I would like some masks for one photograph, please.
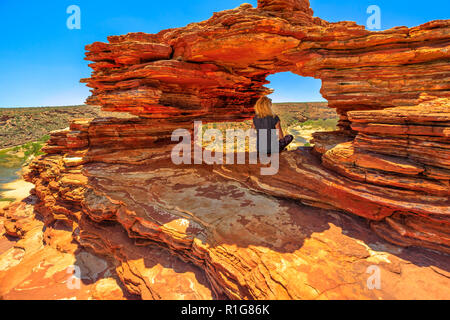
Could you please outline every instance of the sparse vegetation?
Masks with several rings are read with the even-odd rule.
[[[14,202],[15,200],[16,199],[10,198],[0,198],[0,202]]]
[[[317,129],[321,131],[333,131],[337,129],[338,119],[319,119],[317,120],[308,120],[304,122],[299,124],[302,128],[306,128]]]
[[[70,122],[76,118],[92,118],[113,116],[117,117],[121,117],[125,114],[115,112],[115,113],[101,111],[100,107],[83,105],[81,106],[59,107],[18,108],[0,108],[0,149],[7,148],[27,143],[30,141],[36,141],[44,137],[48,136],[51,131],[63,129],[69,126]]]
[[[49,140],[50,136],[46,135],[35,142],[29,142],[22,145],[11,148],[0,150],[0,166],[7,167],[18,167],[25,163],[30,157],[38,156],[44,154],[41,150],[44,144]]]
[[[334,109],[328,107],[327,102],[308,102],[304,103],[273,103],[273,111],[279,116],[284,130],[290,127],[297,126],[304,122],[309,120],[330,119],[337,119],[338,117]]]

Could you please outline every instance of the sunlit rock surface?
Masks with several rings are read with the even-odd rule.
[[[35,215],[33,201],[34,196],[15,204],[0,213],[0,298],[10,300],[53,300],[57,299],[98,300],[149,299],[155,300],[164,299],[216,299],[203,271],[193,265],[182,261],[167,250],[154,244],[143,247],[135,244],[127,235],[124,229],[114,224],[86,224],[82,221],[76,225],[61,218],[45,227],[40,215]],[[80,233],[80,226],[83,227],[83,241],[79,241],[76,235]]]
[[[66,252],[71,247],[92,252],[113,261],[115,275],[129,292],[147,299],[187,298],[200,299],[212,298],[279,299],[349,299],[448,298],[450,285],[448,270],[450,259],[446,254],[415,248],[402,248],[388,243],[372,232],[364,219],[327,208],[314,208],[292,200],[273,197],[266,194],[280,190],[273,187],[260,192],[238,181],[223,177],[226,167],[197,166],[175,166],[167,161],[149,165],[110,164],[94,163],[85,165],[81,174],[59,172],[49,180],[65,181],[55,190],[47,180],[35,180],[37,197],[47,198],[33,207],[43,216],[38,229],[45,223],[48,227],[44,234],[44,248],[51,247]],[[28,238],[28,234],[22,231],[27,220],[13,218],[14,223],[8,221],[7,234]],[[373,265],[380,267],[382,288],[371,291],[368,283]],[[54,162],[47,162],[47,171],[57,171],[57,156],[53,156]],[[2,272],[6,276],[15,270],[8,269]],[[7,216],[17,211],[13,208],[6,212]],[[0,262],[7,258],[7,253],[0,256]],[[29,267],[20,262],[16,267]]]
[[[449,298],[450,208],[449,196],[450,104],[450,20],[433,21],[414,28],[400,27],[373,33],[352,22],[329,23],[314,16],[307,0],[260,0],[257,8],[245,4],[236,9],[215,13],[211,19],[152,35],[140,33],[109,37],[108,42],[88,45],[86,59],[92,61],[93,75],[83,81],[93,89],[89,102],[102,105],[103,110],[129,112],[137,116],[130,119],[105,118],[75,120],[69,129],[54,132],[41,157],[31,164],[24,177],[35,184],[35,204],[19,203],[3,212],[4,228],[9,236],[21,239],[16,245],[3,241],[0,246],[6,250],[0,257],[0,271],[0,296],[13,299],[23,284],[43,278],[30,266],[57,265],[60,271],[74,263],[76,249],[108,262],[110,274],[97,277],[77,296],[64,291],[57,297],[102,298],[110,285],[115,294],[106,298],[183,299],[382,299]],[[251,118],[255,101],[270,90],[264,87],[268,75],[286,71],[323,80],[321,93],[340,116],[339,131],[314,134],[314,146],[282,153],[278,174],[271,176],[260,175],[261,165],[174,165],[170,159],[172,131],[183,127],[193,134],[193,122],[240,121]],[[381,269],[381,288],[372,290],[368,282],[373,265]],[[68,261],[57,263],[46,259],[58,258],[62,251]],[[52,252],[34,257],[34,249]],[[19,269],[28,270],[30,281],[22,274]]]

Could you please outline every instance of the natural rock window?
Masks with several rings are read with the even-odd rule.
[[[145,298],[168,298],[175,299],[225,296],[234,299],[386,299],[410,297],[448,298],[450,235],[450,20],[435,20],[413,28],[399,27],[375,33],[349,21],[331,23],[314,16],[308,0],[259,0],[257,9],[247,4],[234,9],[216,13],[209,20],[153,34],[136,33],[108,37],[108,42],[88,44],[86,56],[93,70],[91,77],[83,80],[93,91],[88,103],[101,105],[105,111],[130,112],[135,118],[104,118],[75,120],[68,130],[54,132],[41,157],[32,163],[25,177],[36,185],[37,206],[28,208],[44,216],[46,246],[68,250],[79,245],[109,256],[115,262],[117,274],[128,290]],[[280,154],[280,171],[274,176],[261,176],[258,165],[176,165],[170,161],[171,135],[176,128],[192,128],[194,120],[209,123],[242,122],[252,117],[254,104],[260,96],[271,93],[265,86],[267,75],[290,71],[300,76],[320,79],[322,96],[339,117],[336,131],[313,134],[314,148],[302,148]],[[392,285],[383,286],[383,290],[367,290],[366,268],[376,263]],[[189,274],[183,281],[183,272],[158,271],[164,282],[148,278],[156,264],[160,268],[179,268]],[[11,223],[4,228],[16,233],[24,228],[36,230],[31,223]],[[15,207],[4,215],[17,222]],[[429,248],[446,254],[411,248],[415,246]],[[57,229],[58,222],[67,225],[66,230]],[[53,236],[64,231],[65,238]],[[174,261],[175,254],[185,261]]]
[[[287,150],[293,150],[304,146],[308,147],[314,145],[312,141],[314,132],[328,132],[338,130],[337,126],[339,118],[335,110],[329,107],[327,102],[320,93],[321,85],[321,80],[308,77],[304,77],[296,75],[291,72],[283,72],[270,75],[265,79],[270,82],[264,86],[274,91],[267,96],[273,100],[273,104],[272,108],[275,114],[279,116],[281,121],[283,130],[285,134],[290,134],[294,136],[293,142],[288,146]],[[224,139],[220,141],[214,139],[202,140],[202,146],[210,150],[217,148],[219,144],[223,144],[223,149],[226,153],[225,142],[226,130],[245,130],[251,129],[252,119],[239,122],[208,123],[203,125],[203,133],[209,129],[217,129],[221,131]],[[235,148],[238,152],[255,151],[249,148],[248,139],[245,144],[241,141],[240,145],[235,144]]]

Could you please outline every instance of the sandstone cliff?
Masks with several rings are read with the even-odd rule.
[[[373,33],[351,22],[329,23],[314,16],[307,0],[259,0],[257,9],[245,4],[235,9],[214,14],[210,20],[150,35],[141,33],[110,37],[107,43],[95,43],[86,47],[93,72],[91,78],[82,80],[93,90],[88,102],[102,105],[104,110],[128,112],[139,117],[130,119],[100,118],[73,121],[69,130],[54,132],[45,150],[47,154],[32,164],[26,178],[34,183],[37,202],[34,206],[50,231],[63,224],[76,244],[114,260],[117,275],[128,291],[146,298],[156,296],[146,262],[135,267],[136,255],[153,253],[125,253],[140,246],[152,251],[156,243],[164,247],[164,255],[173,255],[199,268],[195,284],[203,294],[197,297],[317,299],[322,298],[449,298],[450,208],[449,196],[450,150],[450,20],[434,21],[412,28],[400,27]],[[213,122],[246,120],[252,115],[254,102],[269,90],[264,87],[268,75],[285,71],[322,79],[322,94],[340,116],[339,131],[315,134],[315,146],[281,154],[279,174],[261,177],[258,165],[175,166],[170,162],[171,134],[177,128],[192,129],[193,121]],[[380,266],[386,276],[384,290],[367,290],[366,269],[373,264]],[[209,285],[202,286],[204,277]]]

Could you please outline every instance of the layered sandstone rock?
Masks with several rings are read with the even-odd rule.
[[[276,177],[277,186],[267,187],[263,181],[255,181],[260,188],[236,181],[239,177],[233,166],[223,168],[211,166],[176,166],[167,161],[141,165],[98,163],[83,164],[81,173],[61,165],[63,155],[53,155],[33,164],[27,177],[36,183],[36,193],[41,200],[35,207],[43,216],[48,229],[53,230],[60,224],[67,225],[74,242],[116,262],[116,273],[128,291],[147,299],[175,297],[166,294],[163,288],[141,278],[153,274],[151,261],[165,261],[164,255],[154,253],[155,242],[166,249],[161,250],[199,267],[204,271],[215,297],[238,299],[350,299],[443,298],[449,295],[448,256],[414,248],[401,248],[390,244],[373,234],[363,219],[332,210],[324,204],[322,209],[303,205],[299,202],[272,197],[266,194],[286,189]],[[173,280],[170,268],[163,284],[170,287],[176,298],[182,298],[188,284],[193,278],[184,273]],[[374,265],[380,268],[382,276],[382,289],[372,291],[367,284],[370,275],[369,268]],[[205,298],[207,288],[201,274],[194,273],[196,278],[195,295],[185,295],[191,298]],[[300,201],[316,200],[307,196],[314,192],[305,191]],[[302,159],[301,154],[292,153],[287,161]],[[285,192],[284,197],[290,197],[298,191],[291,186],[292,195]],[[239,167],[247,173],[250,168],[246,166]],[[46,176],[45,172],[53,172],[55,176]],[[173,267],[178,275],[181,267]],[[306,171],[309,164],[302,162]]]
[[[322,79],[322,94],[331,107],[335,107],[347,124],[346,111],[364,109],[380,109],[390,106],[415,105],[421,93],[430,93],[437,96],[449,96],[449,66],[446,61],[449,57],[449,21],[435,21],[413,28],[401,27],[379,32],[371,32],[351,22],[329,23],[313,16],[307,0],[280,1],[259,1],[258,9],[248,5],[214,14],[212,18],[204,22],[191,24],[183,28],[165,30],[155,35],[137,34],[108,38],[109,43],[96,43],[87,47],[87,59],[93,61],[94,72],[91,78],[83,80],[93,89],[92,99],[101,103],[106,109],[124,110],[147,117],[181,117],[190,115],[218,121],[226,113],[230,119],[239,119],[248,115],[256,98],[266,91],[263,86],[268,75],[284,71],[291,71],[297,74]],[[161,57],[160,50],[142,50],[140,57],[132,45],[167,47],[167,56]],[[119,47],[121,55],[134,57],[123,63],[116,53]]]
[[[135,299],[207,299],[216,298],[202,270],[184,262],[164,249],[154,245],[140,246],[135,244],[127,235],[123,228],[113,224],[76,224],[67,219],[60,218],[51,223],[47,219],[43,221],[35,212],[34,200],[33,196],[0,211],[0,227],[4,222],[4,231],[0,230],[0,295],[1,299],[36,300],[74,299],[89,300],[112,300]],[[83,230],[83,241],[78,242],[74,240],[81,226]]]
[[[83,80],[92,90],[91,103],[98,102],[105,110],[130,112],[138,117],[129,119],[108,118],[75,120],[69,129],[53,133],[44,155],[33,162],[25,176],[36,185],[35,194],[39,200],[34,206],[50,231],[63,223],[76,244],[114,260],[116,274],[128,291],[146,298],[165,298],[174,296],[159,293],[143,275],[149,275],[152,264],[136,262],[136,256],[144,255],[168,261],[173,254],[200,269],[191,269],[196,278],[195,293],[184,288],[193,276],[178,277],[180,297],[277,298],[407,298],[448,297],[448,255],[450,251],[449,151],[450,97],[450,20],[435,21],[413,28],[400,27],[380,32],[370,32],[352,22],[329,23],[314,16],[307,0],[260,0],[257,9],[248,4],[216,14],[209,20],[152,35],[140,33],[109,37],[107,43],[97,43],[87,46],[87,57],[94,71],[91,77]],[[193,130],[193,122],[241,121],[252,116],[254,102],[270,90],[264,87],[268,75],[285,71],[322,79],[322,94],[341,117],[339,132],[314,134],[315,146],[281,154],[279,174],[267,177],[260,174],[261,165],[174,166],[170,161],[171,133],[178,128]],[[380,266],[388,279],[382,291],[367,290],[365,270],[372,264]],[[415,246],[434,249],[442,253],[389,245],[378,236],[403,247]],[[164,254],[153,248],[156,242],[164,247]]]
[[[258,9],[246,4],[232,10],[216,13],[207,21],[191,24],[183,28],[165,30],[155,35],[135,34],[109,38],[109,43],[96,43],[87,47],[87,59],[94,61],[92,77],[84,80],[93,90],[93,97],[109,110],[128,111],[141,117],[164,119],[157,123],[161,133],[153,133],[168,144],[168,133],[175,126],[191,129],[193,119],[206,121],[239,120],[249,117],[256,98],[267,92],[265,78],[270,74],[288,70],[298,74],[322,79],[322,94],[341,116],[340,131],[334,134],[316,135],[316,150],[321,154],[323,166],[337,173],[336,180],[341,189],[325,195],[314,187],[314,202],[322,203],[378,221],[393,215],[424,215],[439,224],[444,224],[444,232],[431,241],[447,247],[449,203],[448,138],[450,84],[449,49],[450,21],[435,21],[413,28],[401,27],[379,32],[371,32],[351,22],[329,23],[313,16],[308,1],[288,0],[259,1]],[[309,185],[331,184],[329,180],[309,172],[281,177],[299,186],[298,193],[291,197],[303,199],[305,185],[303,175],[314,176]],[[133,45],[146,47],[138,57]],[[124,128],[121,135],[140,136]],[[126,161],[121,155],[115,154],[116,162]],[[161,58],[162,47],[167,48],[165,57]],[[340,197],[343,192],[350,199],[343,201]],[[412,232],[414,238],[424,238],[416,232]],[[398,234],[407,235],[398,228],[394,228]],[[95,160],[111,162],[110,156],[103,160]],[[149,153],[138,151],[145,157]],[[137,162],[143,158],[136,154]],[[122,59],[133,55],[133,59]],[[114,65],[104,63],[114,61]]]

